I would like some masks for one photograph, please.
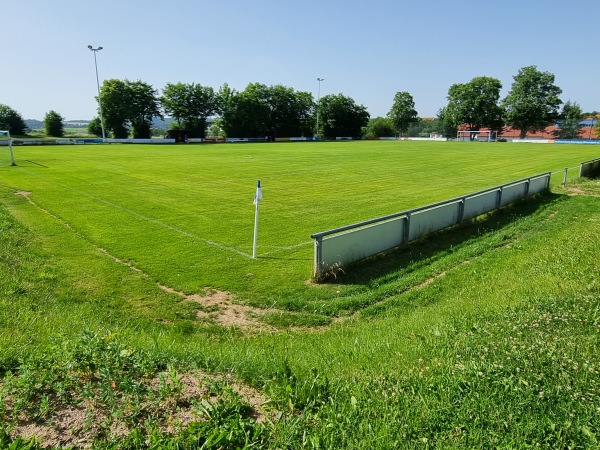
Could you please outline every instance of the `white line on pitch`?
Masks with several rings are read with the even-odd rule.
[[[314,241],[307,241],[294,245],[286,247],[279,247],[275,250],[259,255],[261,256],[268,256],[282,252],[291,250],[311,244]]]
[[[198,236],[170,225],[164,223],[152,218],[143,215],[133,210],[124,207],[120,205],[79,190],[39,175],[34,172],[27,171],[40,178],[45,179],[63,188],[95,200],[126,212],[153,224],[158,225],[186,236],[216,247],[225,250],[229,251],[248,258],[252,258],[252,255],[238,250],[234,248],[223,245],[211,240],[202,238]]]

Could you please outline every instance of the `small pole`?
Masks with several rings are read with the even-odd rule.
[[[320,95],[320,90],[321,82],[324,81],[324,78],[317,77],[318,85],[318,89],[317,104],[316,125],[316,137],[318,140],[319,136],[319,125]]]
[[[252,258],[255,259],[256,257],[257,242],[258,230],[259,205],[259,204],[260,203],[256,202],[255,211],[254,229],[253,242],[253,247]]]
[[[13,150],[12,145],[12,140],[10,136],[10,132],[8,131],[7,130],[7,134],[9,150],[11,158],[11,166],[16,166],[16,162],[15,162]]]
[[[568,168],[565,168],[564,170],[563,187],[565,187],[567,182],[567,180]]]
[[[103,144],[105,141],[105,129],[104,124],[102,107],[100,93],[99,79],[98,75],[97,60],[96,53],[104,48],[100,46],[98,48],[94,48],[90,45],[88,45],[88,49],[91,50],[94,54],[95,67],[97,82],[98,95],[98,99],[100,115],[102,135]]]
[[[259,179],[257,183],[257,188],[254,199],[255,211],[254,229],[253,242],[253,246],[252,259],[256,259],[257,242],[258,232],[259,207],[259,204],[262,197],[262,191],[260,181]]]

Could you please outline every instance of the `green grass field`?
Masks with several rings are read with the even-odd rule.
[[[9,191],[27,191],[39,211],[48,211],[93,245],[122,260],[127,261],[164,285],[190,293],[212,288],[232,292],[242,300],[268,305],[290,297],[328,296],[324,289],[316,291],[303,283],[312,276],[313,243],[310,237],[312,233],[420,206],[546,171],[560,171],[565,167],[577,167],[580,162],[594,157],[594,147],[471,143],[375,142],[348,143],[193,146],[77,146],[45,148],[23,147],[16,149],[18,168],[3,169],[2,180]],[[262,181],[264,196],[261,206],[257,260],[251,259],[254,210],[252,200],[257,179]],[[12,203],[26,203],[26,198],[13,199]],[[563,181],[561,173],[554,177],[555,182]]]
[[[94,137],[93,135],[89,134],[87,128],[75,127],[63,127],[64,138],[79,137]],[[37,129],[32,129],[28,136],[29,137],[39,138],[43,137],[55,141],[56,137],[47,136],[45,131],[42,127]]]
[[[592,448],[598,444],[600,387],[598,346],[600,201],[598,183],[576,179],[578,163],[597,157],[595,146],[400,142],[151,146],[123,145],[14,148],[18,167],[9,167],[4,153],[0,161],[0,376],[0,447],[32,448],[16,441],[21,416],[39,424],[51,423],[55,415],[95,397],[96,407],[113,413],[80,433],[94,433],[98,448],[230,448]],[[460,195],[545,171],[554,171],[552,192],[357,267],[339,280],[319,285],[309,283],[312,266],[311,233]],[[226,381],[209,383],[216,404],[183,402],[177,371],[188,374],[196,370],[233,375],[266,396],[270,420],[257,423],[248,412],[248,400],[232,397]],[[221,327],[210,318],[215,310],[159,288],[157,284],[192,295],[214,288],[232,293],[234,301],[260,308],[245,311],[250,316],[263,312],[261,327],[247,333],[237,327]],[[257,178],[263,184],[258,260],[250,258],[254,209],[252,203]],[[197,424],[173,424],[178,434],[168,433],[163,419],[176,413],[147,405],[173,404],[202,418]],[[564,167],[570,168],[569,190],[560,188]],[[159,376],[159,394],[143,384]],[[125,425],[129,433],[114,433],[114,424]]]

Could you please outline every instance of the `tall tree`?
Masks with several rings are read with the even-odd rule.
[[[88,124],[87,129],[88,133],[97,136],[102,136],[102,125],[101,121],[99,117],[94,117]]]
[[[110,130],[115,138],[124,138],[128,137],[130,126],[134,138],[146,138],[150,137],[152,117],[162,117],[159,106],[157,91],[150,85],[141,81],[132,82],[128,80],[109,79],[104,81],[100,94],[100,99],[102,103],[103,116],[106,129]]]
[[[312,114],[314,106],[314,101],[311,93],[307,92],[296,91],[292,88],[281,85],[275,85],[268,88],[266,92],[267,97],[266,102],[270,111],[268,123],[270,130],[277,136],[284,136],[288,137],[297,136],[302,136],[311,134]]]
[[[500,81],[491,77],[482,76],[474,78],[469,82],[464,84],[458,83],[451,86],[448,93],[448,103],[445,113],[452,122],[457,125],[466,124],[470,130],[477,131],[483,128],[489,128],[495,131],[499,131],[503,125],[503,108],[498,104],[500,97],[500,92],[502,85]]]
[[[220,111],[219,98],[212,87],[208,87],[193,83],[192,84],[176,83],[177,84],[168,83],[163,90],[160,100],[166,114],[171,116],[177,121],[178,125],[190,131],[190,137],[206,137],[206,120]]]
[[[579,139],[584,130],[581,124],[581,121],[583,117],[583,113],[580,105],[576,102],[567,101],[564,105],[560,115],[560,119],[557,124],[558,128],[552,132],[556,139]]]
[[[4,104],[0,104],[0,130],[7,130],[13,135],[21,135],[25,134],[27,127],[21,115],[16,111],[10,107]]]
[[[520,138],[524,139],[528,132],[542,131],[548,126],[553,124],[559,116],[559,108],[562,103],[559,96],[563,91],[554,84],[556,78],[552,73],[539,71],[536,66],[528,66],[520,69],[514,79],[511,89],[503,102],[506,112],[506,122],[514,128],[520,130]]]
[[[222,127],[227,137],[264,137],[270,125],[268,125],[270,112],[267,103],[267,86],[259,83],[250,83],[243,92],[238,92],[225,86],[221,89],[220,94],[223,106],[222,117]]]
[[[129,103],[128,117],[132,128],[132,136],[135,138],[151,138],[151,130],[152,118],[157,117],[162,118],[158,96],[158,92],[149,84],[139,80],[133,82],[126,80],[126,84],[129,90],[129,94],[130,98]]]
[[[454,120],[451,114],[448,113],[447,107],[443,107],[438,111],[437,116],[437,121],[439,129],[434,131],[440,132],[445,138],[451,139],[457,137],[457,128],[458,124]]]
[[[63,123],[64,119],[59,113],[53,110],[50,110],[45,114],[44,119],[44,129],[47,136],[60,137],[64,137],[64,127]]]
[[[224,85],[220,90],[218,95],[222,106],[221,126],[228,137],[262,137],[266,135],[283,136],[289,137],[310,134],[314,102],[311,93],[297,91],[281,85],[269,86],[259,83],[251,83],[241,92],[237,92]]]
[[[128,106],[129,96],[129,91],[125,81],[117,79],[110,79],[103,82],[100,93],[100,99],[102,106],[103,120],[104,118],[105,129],[111,132],[114,138],[127,138],[129,134],[128,126],[129,116]]]
[[[393,104],[387,116],[391,121],[398,135],[406,134],[409,128],[410,124],[418,121],[417,113],[413,98],[408,92],[404,91],[395,93]]]
[[[386,117],[377,117],[370,119],[363,133],[363,137],[370,139],[382,137],[387,137],[394,136],[395,132],[394,127],[390,118]]]
[[[361,105],[357,105],[353,99],[342,94],[331,94],[320,98],[320,130],[322,134],[328,138],[343,137],[351,137],[356,138],[361,136],[361,131],[368,123],[370,116],[365,106]]]

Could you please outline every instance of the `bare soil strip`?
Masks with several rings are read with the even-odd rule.
[[[211,375],[198,370],[194,372],[177,375],[175,381],[169,373],[159,374],[152,379],[139,380],[150,389],[149,399],[144,406],[149,416],[158,417],[158,428],[163,432],[174,435],[192,423],[206,420],[197,405],[203,403],[216,404],[222,397],[211,392],[210,384],[222,383],[229,387],[242,401],[250,406],[249,416],[258,423],[273,419],[266,408],[267,398],[254,388],[236,381],[232,375]],[[112,412],[95,399],[82,399],[78,404],[62,405],[52,412],[52,416],[44,421],[36,420],[20,415],[10,433],[11,437],[29,439],[35,437],[42,448],[59,447],[91,448],[94,439],[107,432],[114,437],[124,437],[133,431],[132,426],[125,418],[116,421]],[[158,401],[161,384],[165,384],[159,377],[166,378],[178,385],[178,392],[169,398]],[[122,410],[126,412],[128,407],[123,399]],[[109,429],[99,425],[110,423]],[[119,394],[116,387],[115,395]]]

